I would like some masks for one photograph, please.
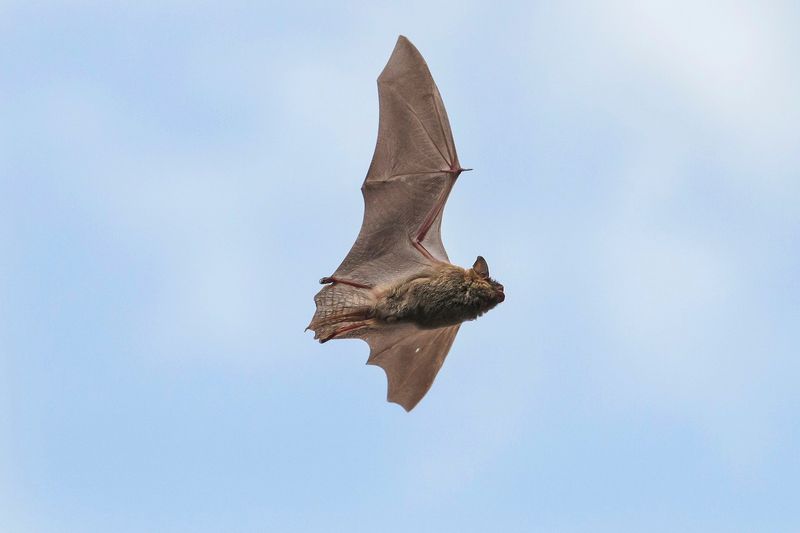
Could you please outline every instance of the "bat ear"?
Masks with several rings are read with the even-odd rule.
[[[488,265],[486,261],[482,256],[478,256],[473,266],[473,270],[480,275],[485,278],[489,278],[489,270]]]

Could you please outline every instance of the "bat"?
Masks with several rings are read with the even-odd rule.
[[[374,156],[362,186],[365,208],[361,230],[349,253],[333,274],[320,280],[324,286],[315,296],[316,311],[308,327],[322,344],[332,339],[357,338],[365,340],[370,346],[369,364],[384,368],[388,382],[388,401],[398,403],[407,411],[412,410],[429,390],[451,347],[462,322],[475,319],[505,300],[504,287],[490,277],[487,261],[479,255],[471,268],[465,269],[450,263],[441,239],[440,230],[444,207],[454,184],[465,169],[460,166],[447,114],[437,87],[421,54],[407,38],[400,36],[386,66],[378,78],[379,106],[379,130]]]

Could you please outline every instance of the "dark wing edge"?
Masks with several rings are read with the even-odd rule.
[[[388,62],[378,79],[380,112],[377,142],[370,168],[362,186],[365,208],[361,229],[357,240],[333,276],[371,285],[409,275],[430,265],[431,261],[414,248],[412,241],[422,227],[430,226],[421,242],[436,262],[450,262],[439,235],[443,210],[460,168],[449,122],[439,91],[421,54],[407,38],[400,36]]]
[[[430,330],[421,329],[409,323],[391,328],[383,328],[368,332],[361,337],[370,344],[371,352],[367,364],[381,367],[386,373],[388,384],[387,400],[400,405],[407,411],[411,411],[430,389],[454,341],[461,324]]]

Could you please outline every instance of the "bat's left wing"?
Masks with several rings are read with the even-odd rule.
[[[435,329],[421,329],[411,324],[403,324],[390,328],[382,328],[366,332],[361,337],[369,343],[371,350],[368,364],[379,366],[385,370],[388,382],[388,401],[399,404],[407,411],[413,409],[430,388],[452,345],[460,325],[446,327]]]
[[[448,118],[439,91],[421,54],[407,38],[400,36],[391,57],[378,79],[380,113],[377,143],[371,164],[362,187],[365,204],[365,213],[360,233],[348,254],[330,279],[346,281],[372,287],[407,277],[434,264],[449,261],[441,240],[440,230],[444,206],[456,179],[463,170],[459,163]]]

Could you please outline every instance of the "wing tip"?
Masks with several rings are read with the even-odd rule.
[[[389,403],[393,403],[399,405],[407,412],[411,412],[421,400],[422,396],[414,401],[408,401],[407,399],[399,398],[393,395],[391,391],[391,387],[389,385],[389,374],[386,368],[384,367],[378,362],[374,360],[368,360],[365,364],[372,366],[377,366],[383,370],[387,379],[387,392],[386,401]]]
[[[413,52],[419,53],[419,52],[415,45],[404,35],[400,34],[397,39],[393,53],[403,49],[408,49]]]
[[[413,43],[405,36],[401,34],[398,37],[394,48],[386,65],[378,78],[379,85],[389,81],[399,74],[393,69],[404,69],[403,64],[414,65],[413,69],[422,66],[427,70],[427,64],[419,51]]]
[[[401,406],[407,413],[412,411],[416,406],[420,401],[412,402],[405,402],[405,403],[401,400],[396,399],[392,399],[387,396],[387,402],[396,404]]]

